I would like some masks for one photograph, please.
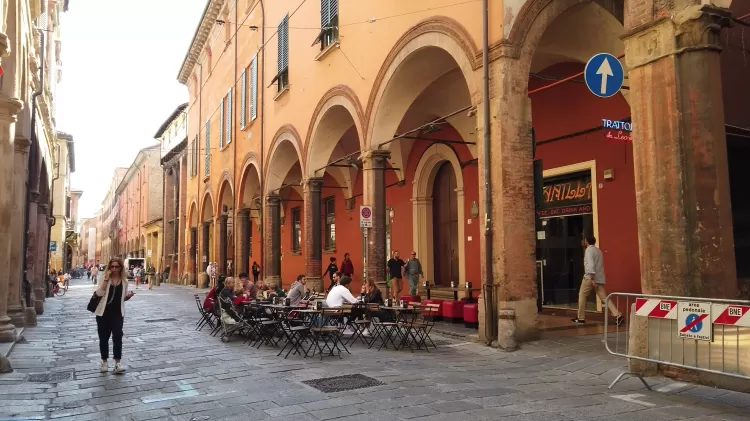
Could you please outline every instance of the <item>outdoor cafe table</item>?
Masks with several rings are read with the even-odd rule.
[[[401,340],[399,344],[392,342],[396,350],[400,348],[402,349],[406,346],[411,346],[411,342],[409,339],[410,334],[414,338],[412,332],[414,323],[419,315],[423,312],[422,308],[414,306],[405,308],[401,307],[394,307],[380,306],[379,310],[393,311],[396,315],[396,320],[402,322],[404,326],[404,330],[403,335],[399,334]],[[385,342],[382,346],[386,346]]]
[[[458,295],[459,291],[466,291],[468,294],[468,303],[474,303],[473,294],[474,291],[481,291],[481,288],[461,288],[455,287],[457,288],[445,287],[436,287],[427,285],[429,286],[424,287],[427,292],[427,300],[431,299],[431,290],[436,290],[453,291],[455,301],[459,301]]]

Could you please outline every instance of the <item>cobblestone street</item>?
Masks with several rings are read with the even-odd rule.
[[[193,330],[197,315],[193,289],[164,285],[151,291],[141,288],[127,306],[123,355],[128,372],[121,376],[100,373],[95,320],[84,308],[94,287],[87,281],[75,280],[65,297],[48,299],[37,328],[25,329],[9,356],[15,372],[0,375],[0,419],[129,420],[312,420],[345,419],[386,421],[407,419],[436,421],[443,420],[574,421],[593,420],[747,420],[750,415],[750,395],[703,387],[695,387],[662,379],[648,379],[655,391],[649,393],[636,378],[623,381],[610,392],[606,387],[624,367],[624,360],[614,358],[605,353],[599,336],[580,337],[534,342],[511,354],[452,338],[437,337],[438,349],[429,353],[368,350],[356,344],[344,358],[306,359],[290,356],[286,361],[269,348],[253,349],[236,339],[226,345],[206,331]],[[357,374],[378,380],[375,386],[329,393],[322,392],[302,381]]]

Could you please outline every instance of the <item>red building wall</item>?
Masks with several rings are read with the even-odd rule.
[[[588,130],[602,127],[602,119],[615,120],[624,120],[630,117],[629,105],[621,94],[605,100],[590,93],[584,83],[569,82],[531,95],[532,101],[532,116],[538,144],[537,158],[542,159],[545,170],[592,160],[596,160],[596,170],[598,217],[599,236],[597,245],[601,247],[605,257],[605,268],[608,292],[640,292],[640,273],[632,144],[623,145],[608,143],[605,139],[606,130],[597,130],[593,132],[550,142],[545,141]],[[540,72],[546,76],[568,77],[584,70],[584,64],[566,63],[553,66]],[[530,91],[553,82],[531,77],[529,84]],[[614,170],[615,177],[613,181],[605,181],[603,174],[606,169]]]

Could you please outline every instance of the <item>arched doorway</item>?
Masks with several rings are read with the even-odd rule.
[[[186,281],[187,284],[197,284],[198,250],[198,217],[197,204],[193,201],[190,206],[188,216],[189,228],[187,246],[187,266],[185,269],[188,275]]]
[[[235,235],[235,241],[237,245],[235,253],[237,259],[236,272],[250,274],[253,261],[261,262],[261,224],[262,218],[259,167],[256,156],[253,152],[247,157],[238,191],[238,199],[237,224]]]
[[[458,212],[456,186],[456,175],[449,162],[442,162],[437,170],[434,181],[432,196],[434,250],[433,251],[435,271],[434,276],[434,282],[436,286],[448,287],[459,280],[458,229]]]
[[[227,178],[222,184],[219,191],[219,207],[217,210],[217,220],[218,254],[217,260],[219,273],[229,276],[233,275],[234,271],[234,233],[235,229],[234,208],[234,197],[231,184]]]
[[[200,251],[201,261],[199,266],[202,271],[206,271],[209,263],[212,263],[214,257],[213,250],[214,239],[213,234],[214,219],[213,202],[211,195],[207,192],[204,196],[202,209],[201,246],[200,244],[201,253]]]

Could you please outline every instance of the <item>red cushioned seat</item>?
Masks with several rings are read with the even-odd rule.
[[[463,322],[463,309],[465,304],[460,301],[447,301],[442,304],[443,312],[443,316],[444,320],[454,323],[459,323]]]
[[[433,299],[429,300],[425,300],[421,302],[422,306],[429,304],[436,304],[440,305],[440,309],[437,316],[432,317],[433,320],[438,321],[443,319],[443,314],[444,300],[438,299]],[[427,316],[426,316],[426,318],[431,318]]]
[[[463,313],[464,325],[469,328],[478,329],[478,304],[465,304],[463,308]]]
[[[419,302],[421,301],[421,297],[417,295],[418,296],[412,296],[406,295],[408,296],[403,296],[401,299],[406,302]]]

